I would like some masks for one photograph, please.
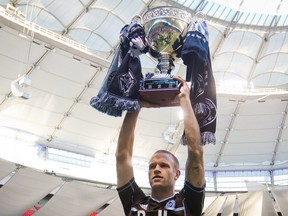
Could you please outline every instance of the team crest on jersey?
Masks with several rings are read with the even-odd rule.
[[[170,200],[166,203],[165,208],[166,209],[175,209],[175,200]]]
[[[148,204],[140,204],[140,207],[145,210],[147,210]]]

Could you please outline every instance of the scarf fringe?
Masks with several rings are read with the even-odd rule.
[[[215,145],[216,143],[216,139],[215,134],[211,132],[205,131],[206,132],[202,132],[201,135],[202,142],[202,146],[209,144],[211,144]],[[182,145],[186,145],[188,144],[187,139],[185,134],[183,134],[183,135],[180,142]]]
[[[216,138],[214,133],[207,131],[203,132],[201,134],[202,141],[202,145],[211,144],[215,145],[216,143]]]
[[[121,117],[122,115],[122,111],[134,112],[140,110],[140,105],[138,100],[129,99],[116,96],[108,92],[104,92],[104,93],[95,97],[92,97],[90,101],[90,105],[99,111],[115,117]]]

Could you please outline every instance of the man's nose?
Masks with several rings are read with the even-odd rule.
[[[155,167],[154,172],[160,172],[161,167],[157,164]]]

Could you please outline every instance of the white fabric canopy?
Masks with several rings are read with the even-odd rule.
[[[256,191],[238,195],[238,212],[239,216],[270,216],[274,215],[276,216],[277,214],[273,205],[272,200],[269,196],[267,191]]]
[[[0,160],[0,180],[5,177],[9,175],[12,171],[16,169],[16,165],[10,162],[4,160]]]
[[[0,190],[0,205],[1,215],[10,216],[22,215],[26,210],[32,208],[37,202],[41,200],[55,188],[61,184],[62,180],[54,176],[47,175],[29,168],[21,168]]]
[[[99,216],[125,216],[125,214],[119,197],[118,197],[112,201],[104,210],[100,212]]]
[[[285,189],[281,189],[281,187],[272,187],[271,189],[272,193],[274,196],[283,216],[288,216],[288,191],[287,186]]]
[[[215,200],[203,211],[205,216],[213,216],[217,215],[220,211],[225,201],[226,197],[227,196],[217,196]]]
[[[42,208],[36,212],[33,216],[49,216],[53,215],[62,216],[81,216],[88,215],[97,210],[105,204],[117,196],[118,196],[116,190],[113,190],[98,188],[76,181],[66,182]]]
[[[228,195],[226,198],[225,204],[223,208],[221,216],[233,216],[234,212],[235,203],[236,195]]]

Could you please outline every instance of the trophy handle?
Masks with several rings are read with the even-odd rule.
[[[139,24],[142,25],[142,17],[139,15],[135,15],[132,19],[131,23],[134,22]]]
[[[192,17],[193,21],[198,21],[198,22],[202,21],[206,21],[206,16],[202,11],[198,11],[193,17],[193,19]]]
[[[207,18],[205,14],[203,12],[199,11],[193,17],[188,27],[189,30],[198,31],[203,34],[207,41],[209,41],[209,35],[207,26],[206,22]]]

